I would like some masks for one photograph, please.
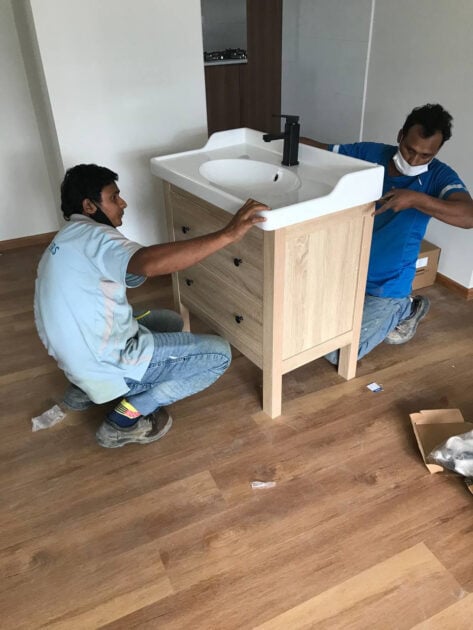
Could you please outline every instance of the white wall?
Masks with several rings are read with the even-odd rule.
[[[121,188],[129,205],[123,229],[127,236],[147,244],[165,239],[163,209],[154,192],[155,179],[149,173],[149,157],[203,145],[206,137],[205,89],[203,72],[200,4],[198,0],[66,0],[31,0],[32,16],[37,33],[39,56],[18,9],[29,5],[28,0],[0,0],[0,78],[3,94],[0,102],[1,164],[0,240],[53,231],[59,227],[57,183],[64,168],[81,161],[102,163],[119,171]],[[473,140],[469,114],[473,95],[470,26],[473,22],[473,3],[469,0],[452,0],[448,3],[435,0],[350,0],[285,0],[283,38],[283,109],[301,115],[302,134],[333,142],[357,140],[363,129],[363,138],[392,141],[406,113],[415,105],[431,100],[441,102],[455,116],[454,136],[441,151],[440,158],[453,165],[473,191],[473,166],[469,152]],[[473,287],[473,230],[465,231],[431,220],[426,237],[442,248],[439,272],[467,287]],[[366,96],[363,100],[372,5],[375,9]]]
[[[122,230],[128,237],[146,245],[166,239],[162,201],[156,201],[155,178],[150,175],[149,160],[153,156],[200,146],[206,141],[206,114],[200,0],[119,0],[31,0],[31,8],[60,151],[65,168],[81,162],[95,162],[117,171],[120,177],[119,186],[128,205]]]
[[[470,156],[473,143],[473,127],[471,123],[471,104],[473,100],[473,67],[471,61],[471,26],[473,22],[473,2],[469,0],[451,0],[447,3],[436,0],[314,0],[284,0],[282,103],[285,111],[301,115],[301,134],[328,142],[351,142],[360,139],[395,143],[398,130],[413,107],[429,102],[440,102],[454,117],[454,136],[441,150],[439,157],[455,168],[473,193],[473,162]],[[426,238],[442,248],[439,272],[466,287],[473,287],[473,231],[454,228],[433,219],[428,226]]]
[[[247,35],[246,12],[246,0],[202,0],[201,4],[202,8],[202,17],[203,39],[204,51],[210,51],[221,50],[227,48],[241,48],[246,49]]]
[[[365,74],[370,28],[372,0],[284,0],[283,7],[282,88],[282,109],[284,113],[301,115],[301,135],[332,143],[356,141],[360,139]]]
[[[469,0],[451,0],[445,3],[434,0],[376,0],[372,48],[368,78],[365,124],[365,139],[379,140],[394,143],[400,126],[413,107],[428,102],[439,102],[454,116],[453,138],[443,146],[438,157],[456,169],[473,194],[473,163],[470,150],[473,145],[473,128],[471,121],[473,94],[473,68],[471,60],[471,27],[473,23],[473,3]],[[439,267],[441,273],[466,287],[473,287],[473,230],[461,230],[432,219],[425,237],[442,248]]]
[[[0,241],[58,230],[59,224],[56,198],[51,186],[45,161],[41,137],[29,88],[18,35],[10,0],[0,0],[0,82],[1,88],[0,111],[0,183],[2,191],[0,205]]]

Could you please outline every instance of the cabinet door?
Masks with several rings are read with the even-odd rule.
[[[245,236],[242,240],[227,247],[207,258],[200,264],[232,286],[240,290],[248,297],[258,301],[262,300],[263,286],[263,231],[254,227]],[[199,236],[222,229],[230,219],[230,214],[187,193],[179,191],[173,188],[171,195],[173,211],[173,223],[175,240],[183,240]]]
[[[316,347],[323,343],[353,331],[355,300],[359,290],[364,293],[364,286],[359,287],[362,236],[363,232],[364,218],[360,211],[355,209],[288,228],[285,257],[286,265],[284,282],[285,294],[283,313],[283,358],[287,359]],[[365,210],[369,215],[370,203]]]

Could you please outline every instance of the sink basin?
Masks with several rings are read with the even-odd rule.
[[[263,223],[257,223],[257,228],[264,230],[274,230],[378,200],[382,193],[384,170],[381,166],[302,144],[299,147],[299,165],[287,168],[282,166],[283,140],[276,140],[268,144],[263,139],[263,132],[244,128],[214,133],[202,148],[168,155],[158,156],[151,159],[151,170],[153,174],[167,182],[191,194],[232,214],[236,213],[248,197],[267,205],[270,209],[259,212],[267,220]]]
[[[274,164],[248,159],[218,159],[208,161],[202,164],[199,169],[199,173],[212,184],[251,196],[255,197],[259,194],[266,192],[270,194],[277,194],[286,193],[297,189],[301,186],[301,181],[297,174],[287,169]]]

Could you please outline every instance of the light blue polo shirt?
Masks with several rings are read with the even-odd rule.
[[[390,209],[375,217],[374,222],[369,264],[366,293],[378,297],[401,298],[409,296],[416,269],[416,263],[422,239],[431,216],[414,208],[410,208],[397,212]],[[444,163],[434,158],[425,173],[415,177],[402,175],[393,177],[388,175],[388,164],[397,150],[397,146],[368,142],[362,142],[353,144],[329,145],[329,149],[335,152],[379,164],[385,167],[385,173],[383,185],[383,195],[394,188],[407,189],[424,193],[442,199],[447,199],[449,195],[455,192],[467,192],[466,186],[454,170]]]
[[[54,358],[69,380],[85,391],[93,402],[102,403],[116,398],[129,391],[124,378],[140,380],[146,371],[154,350],[154,341],[151,332],[135,320],[126,296],[126,287],[138,287],[147,278],[126,273],[130,257],[143,246],[128,240],[115,228],[100,224],[85,215],[74,214],[68,224],[60,230],[42,257],[39,264],[35,290],[35,320],[38,333],[48,352]]]

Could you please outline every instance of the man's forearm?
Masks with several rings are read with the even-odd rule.
[[[258,213],[263,210],[269,210],[268,206],[249,198],[230,220],[228,224],[221,230],[199,237],[187,240],[155,245],[139,249],[131,258],[126,269],[130,273],[151,277],[172,273],[182,270],[198,263],[209,256],[230,244],[241,240],[244,236],[253,226],[267,219]]]
[[[223,230],[192,239],[143,247],[133,255],[128,265],[127,271],[134,274],[150,277],[168,274],[179,271],[196,264],[231,243],[232,239]]]
[[[436,198],[426,194],[420,193],[415,207],[419,210],[441,221],[454,226],[464,228],[473,228],[473,201],[470,197],[460,198],[450,198],[446,200]]]
[[[399,212],[410,208],[414,208],[426,214],[446,223],[457,227],[468,228],[473,228],[473,201],[469,194],[465,192],[457,192],[453,193],[445,200],[433,197],[425,193],[399,188],[401,189],[393,189],[384,194],[380,200],[381,204],[377,209],[375,214],[380,214],[390,209],[395,212]]]

